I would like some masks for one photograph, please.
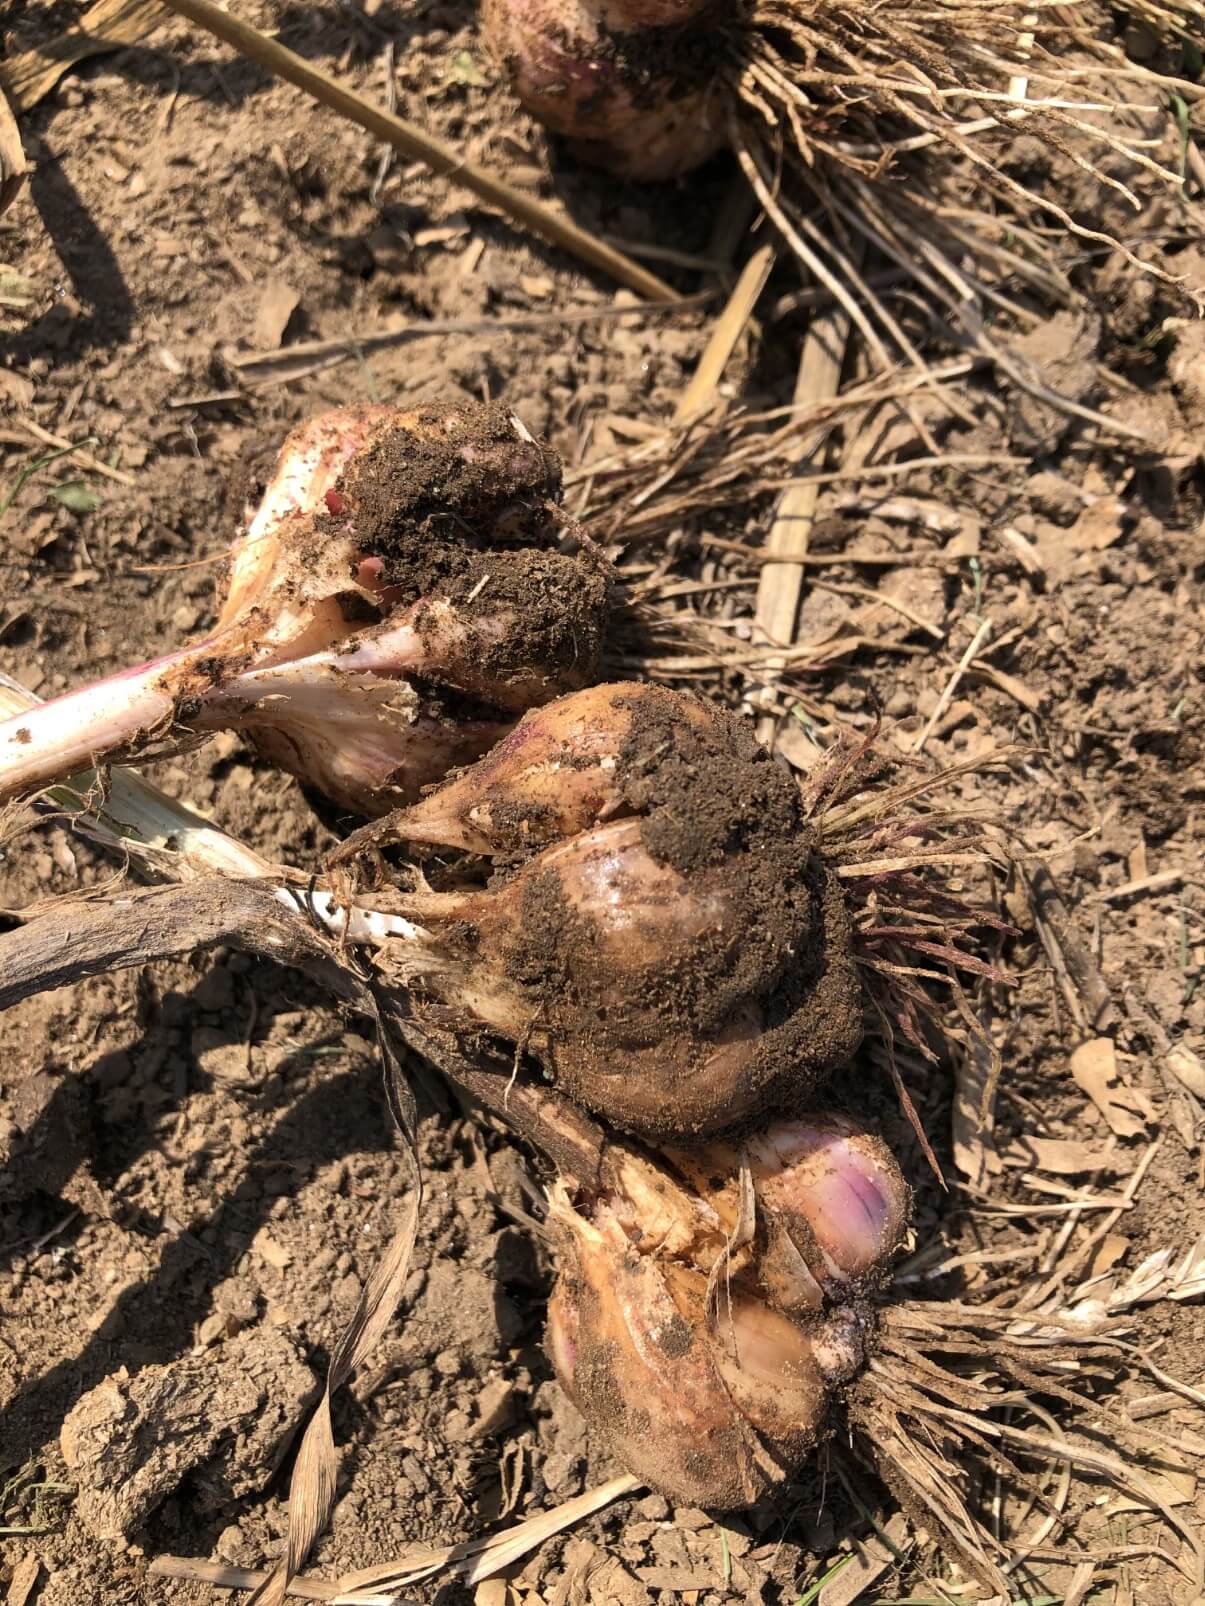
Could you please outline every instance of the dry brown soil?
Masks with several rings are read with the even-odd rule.
[[[23,126],[34,169],[29,192],[0,224],[0,488],[42,451],[27,424],[97,445],[134,483],[83,474],[87,506],[62,487],[79,473],[61,461],[37,471],[0,524],[0,666],[43,695],[177,642],[211,618],[213,556],[230,537],[246,468],[304,414],[344,400],[501,397],[570,461],[630,436],[622,420],[667,417],[702,348],[704,317],[426,338],[291,382],[239,392],[224,360],[281,340],[376,331],[387,318],[488,318],[610,304],[614,290],[528,238],[176,22],[69,77]],[[1006,1066],[996,1114],[997,1197],[1038,1207],[1081,1185],[1114,1195],[1154,1139],[1160,1146],[1112,1248],[1127,1273],[1155,1249],[1187,1250],[1204,1226],[1200,1113],[1167,1066],[1177,1043],[1205,1054],[1201,590],[1205,348],[1199,327],[1162,334],[1171,307],[1101,253],[1078,262],[1101,315],[1040,320],[1024,340],[1071,394],[1153,431],[1153,448],[1120,443],[981,376],[973,422],[946,429],[943,445],[1021,461],[909,482],[900,492],[958,516],[934,529],[837,484],[822,502],[816,550],[857,544],[899,561],[818,570],[847,591],[810,590],[805,631],[845,613],[882,644],[798,680],[814,719],[866,725],[876,700],[906,735],[928,716],[983,613],[1004,643],[959,688],[925,752],[957,761],[1015,739],[1027,752],[985,791],[1049,863],[1112,997],[1123,1078],[1151,1102],[1135,1136],[1115,1139],[1069,1073],[1069,1053],[1081,1037],[1014,886],[1006,909],[1021,931],[1004,956],[1026,981],[992,1005]],[[195,1472],[127,1540],[95,1538],[71,1492],[59,1430],[84,1391],[201,1352],[220,1392],[254,1381],[288,1390],[293,1357],[320,1371],[393,1224],[404,1181],[366,1023],[345,1018],[299,975],[221,952],[36,997],[0,1018],[0,1482],[27,1467],[0,1513],[0,1589],[37,1556],[39,1605],[207,1601],[208,1587],[148,1577],[147,1559],[167,1551],[256,1567],[283,1544],[286,1477],[256,1489]],[[342,1455],[336,1516],[313,1561],[327,1576],[557,1503],[614,1471],[558,1391],[540,1343],[549,1258],[530,1228],[532,1161],[427,1079],[421,1140],[429,1193],[402,1319],[335,1410]],[[468,3],[267,5],[239,5],[305,55],[379,96],[392,46],[399,107],[617,240],[704,256],[733,173],[720,159],[691,188],[631,189],[572,168],[514,108],[475,43]],[[786,1502],[724,1520],[638,1496],[545,1546],[516,1581],[519,1598],[598,1601],[792,1600],[863,1519],[842,1490],[812,1471]],[[268,854],[309,866],[334,839],[296,787],[225,737],[153,774]],[[1063,1218],[950,1219],[875,1070],[864,1064],[842,1096],[874,1104],[918,1186],[918,1241],[1020,1250],[1020,1258],[918,1286],[924,1293],[1008,1293]],[[1143,1516],[1095,1517],[1090,1490],[1079,1530],[1051,1544],[1138,1547],[1101,1568],[1095,1601],[1189,1601],[1189,1587],[1140,1549],[1159,1533]],[[0,859],[0,910],[111,877],[114,865],[58,826],[8,846]],[[1161,1299],[1130,1312],[1133,1337],[1158,1347],[1160,1364],[1202,1381],[1203,1307]],[[765,403],[788,397],[799,325],[786,320],[742,380]],[[78,9],[12,0],[0,40],[10,52],[45,40]],[[1093,1177],[1045,1170],[1023,1146],[1035,1139],[1084,1139],[1103,1156]],[[948,1069],[916,1085],[923,1116],[950,1166]],[[746,584],[702,604],[739,640],[751,593]],[[1031,1594],[1061,1596],[1071,1570],[1036,1561],[1024,1580]],[[1184,230],[1159,202],[1139,225],[1182,248]],[[714,557],[683,560],[688,577],[750,579]],[[760,540],[766,505],[728,534]],[[868,1476],[860,1492],[886,1518],[892,1503]],[[656,259],[684,291],[711,281]],[[1162,1425],[1201,1431],[1172,1399]],[[1198,1510],[1195,1479],[1181,1475],[1182,1512]],[[888,1573],[879,1599],[909,1593]]]

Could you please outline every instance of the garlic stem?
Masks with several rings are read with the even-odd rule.
[[[179,678],[198,661],[220,650],[221,637],[212,637],[176,652],[87,685],[0,721],[0,800],[32,790],[120,752],[121,748],[139,738],[145,743],[159,726],[169,727],[177,695],[164,680]]]
[[[215,875],[244,878],[284,875],[284,871],[131,771],[116,766],[105,773],[104,783],[93,770],[82,770],[49,789],[46,798],[69,815],[75,829],[106,848],[121,850],[152,874],[178,880]],[[18,716],[40,706],[37,697],[8,676],[0,675],[0,716]]]

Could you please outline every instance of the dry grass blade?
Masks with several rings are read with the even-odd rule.
[[[138,482],[135,476],[106,463],[92,454],[62,437],[47,430],[31,418],[25,417],[18,421],[20,429],[42,443],[70,453],[75,464],[114,482],[129,487],[135,486]]]
[[[754,624],[759,638],[775,645],[788,646],[794,642],[803,587],[803,567],[799,560],[806,556],[821,488],[814,481],[790,487],[782,496],[765,544],[766,561],[759,577]],[[810,323],[801,355],[794,397],[795,406],[803,413],[830,402],[838,393],[851,321],[843,309],[833,308],[814,316]],[[817,466],[823,469],[826,460],[819,458]]]
[[[299,1569],[328,1520],[335,1498],[337,1460],[331,1423],[331,1398],[380,1340],[393,1317],[407,1277],[417,1229],[422,1188],[415,1157],[411,1193],[406,1200],[403,1221],[361,1295],[355,1315],[340,1340],[329,1366],[323,1397],[308,1424],[290,1481],[288,1534],[285,1554],[274,1570],[254,1592],[250,1606],[277,1606],[284,1600],[289,1581]]]
[[[227,359],[228,365],[241,382],[257,387],[288,381],[421,339],[470,334],[492,337],[537,329],[620,323],[697,310],[714,300],[710,291],[669,301],[628,306],[571,307],[559,312],[479,319],[450,318],[409,321],[399,328],[367,331],[353,335],[289,343],[286,347],[243,354]]]
[[[25,181],[26,167],[20,133],[15,118],[2,88],[0,88],[0,216],[16,201]]]
[[[1039,864],[1021,872],[1037,931],[1073,1017],[1082,1031],[1100,1033],[1116,1021],[1116,1010],[1106,985],[1050,871],[1043,865]]]
[[[405,1606],[404,1597],[397,1594],[398,1588],[447,1573],[471,1585],[508,1568],[550,1538],[643,1486],[637,1479],[624,1474],[549,1511],[541,1512],[501,1532],[473,1540],[440,1547],[420,1547],[393,1562],[350,1573],[333,1582],[301,1575],[290,1580],[286,1594],[296,1599],[329,1602],[336,1606]],[[264,1586],[269,1574],[210,1561],[163,1555],[150,1563],[151,1575],[201,1582],[228,1589],[251,1590]]]
[[[391,1602],[396,1589],[449,1571],[471,1586],[505,1569],[556,1534],[642,1487],[640,1480],[626,1473],[546,1512],[541,1512],[500,1533],[443,1547],[420,1547],[394,1562],[349,1574],[339,1581],[335,1606],[374,1606],[378,1602]]]
[[[913,744],[913,751],[919,753],[936,727],[949,704],[966,671],[991,633],[992,624],[990,619],[984,618],[979,626],[946,684],[932,712]]]
[[[687,425],[709,410],[714,403],[717,389],[727,364],[749,321],[774,264],[774,248],[767,245],[759,248],[748,259],[713,330],[695,371],[681,397],[676,411],[675,422],[680,428]]]
[[[266,1582],[270,1574],[263,1570],[232,1566],[207,1559],[167,1555],[161,1555],[150,1561],[147,1571],[150,1576],[176,1579],[228,1590],[253,1590]],[[298,1577],[291,1580],[286,1591],[288,1598],[307,1601],[332,1602],[338,1593],[337,1586],[321,1580]]]

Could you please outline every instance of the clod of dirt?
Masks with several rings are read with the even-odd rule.
[[[354,510],[357,544],[364,553],[383,560],[382,580],[389,586],[413,586],[415,597],[432,589],[416,571],[436,553],[446,563],[450,555],[441,549],[493,549],[556,544],[561,529],[554,509],[562,483],[557,455],[525,432],[519,435],[513,410],[507,406],[459,402],[419,407],[402,416],[409,426],[383,429],[338,479],[336,497]],[[343,508],[316,520],[318,533],[338,531],[343,521]]]
[[[148,1366],[131,1377],[122,1369],[80,1398],[62,1424],[59,1445],[78,1486],[76,1511],[87,1528],[101,1540],[131,1535],[186,1478],[193,1477],[196,1504],[217,1511],[233,1500],[264,1486],[278,1468],[316,1392],[316,1382],[296,1345],[277,1329],[263,1325],[216,1348],[163,1365]]]
[[[1047,387],[1075,403],[1090,402],[1098,385],[1097,351],[1100,337],[1099,323],[1093,316],[1080,312],[1061,312],[1012,342],[1011,354],[1034,374],[1041,374]],[[1009,397],[1009,432],[1015,450],[1037,454],[1048,452],[1071,428],[1073,420],[1067,410],[1037,397],[1029,391],[1016,388]]]

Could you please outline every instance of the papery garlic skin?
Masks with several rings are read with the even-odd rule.
[[[680,1502],[729,1510],[753,1503],[780,1481],[786,1466],[801,1459],[819,1432],[826,1402],[823,1379],[808,1365],[797,1376],[783,1376],[783,1414],[796,1413],[781,1439],[763,1436],[732,1398],[723,1378],[723,1355],[699,1329],[705,1285],[696,1277],[693,1300],[683,1288],[675,1301],[658,1266],[590,1229],[578,1229],[549,1306],[550,1347],[562,1386],[628,1469]]]
[[[629,809],[622,786],[622,749],[630,734],[633,710],[648,698],[678,696],[644,683],[622,682],[593,687],[528,712],[480,762],[390,821],[390,831],[399,840],[498,856],[525,852],[583,831]],[[682,698],[682,711],[702,723],[714,717],[707,703]]]
[[[711,1166],[711,1199],[696,1194],[673,1169],[620,1143],[606,1152],[597,1192],[582,1202],[562,1183],[552,1194],[550,1216],[558,1235],[559,1275],[549,1310],[548,1347],[559,1379],[590,1425],[632,1471],[678,1502],[727,1510],[754,1503],[788,1478],[823,1435],[833,1394],[859,1371],[874,1343],[874,1313],[867,1293],[902,1242],[908,1211],[908,1190],[890,1153],[878,1146],[874,1183],[893,1225],[879,1237],[880,1254],[856,1277],[816,1290],[812,1302],[783,1310],[763,1280],[764,1237],[759,1211],[752,1236],[737,1243],[711,1201],[737,1191],[737,1177],[720,1173],[722,1150],[701,1151],[700,1169]],[[792,1124],[788,1147],[798,1148],[811,1119],[816,1122],[814,1152],[828,1151],[837,1179],[857,1162],[833,1147],[834,1135],[877,1142],[840,1118],[821,1115]],[[850,1264],[864,1255],[860,1223],[847,1217],[848,1239],[831,1219],[826,1229],[834,1257]],[[823,1216],[825,1202],[813,1183],[796,1190],[803,1224]],[[769,1135],[777,1149],[784,1145],[785,1129]],[[648,1213],[658,1224],[650,1234],[641,1220]]]
[[[226,600],[208,637],[181,650],[62,696],[0,726],[0,800],[64,778],[81,767],[162,755],[217,729],[246,729],[265,755],[360,813],[383,813],[482,753],[522,711],[594,679],[609,603],[609,567],[558,512],[559,470],[555,458],[506,410],[456,402],[405,410],[377,406],[335,410],[301,426],[286,440],[271,484],[228,564]],[[408,705],[424,710],[389,724],[387,710]],[[326,689],[332,693],[325,730],[320,713]]]
[[[197,731],[236,728],[271,766],[300,777],[335,804],[357,815],[381,806],[396,796],[414,796],[435,779],[488,751],[509,728],[504,718],[454,717],[403,679],[344,674],[336,665],[318,658],[282,668],[256,671],[225,686],[206,699],[194,721]]]
[[[720,10],[699,0],[651,0],[644,6],[607,0],[484,0],[481,16],[482,32],[524,106],[548,128],[571,139],[574,155],[622,176],[644,180],[669,179],[690,171],[720,149],[725,142],[727,92],[721,81],[721,54],[716,42]]]

